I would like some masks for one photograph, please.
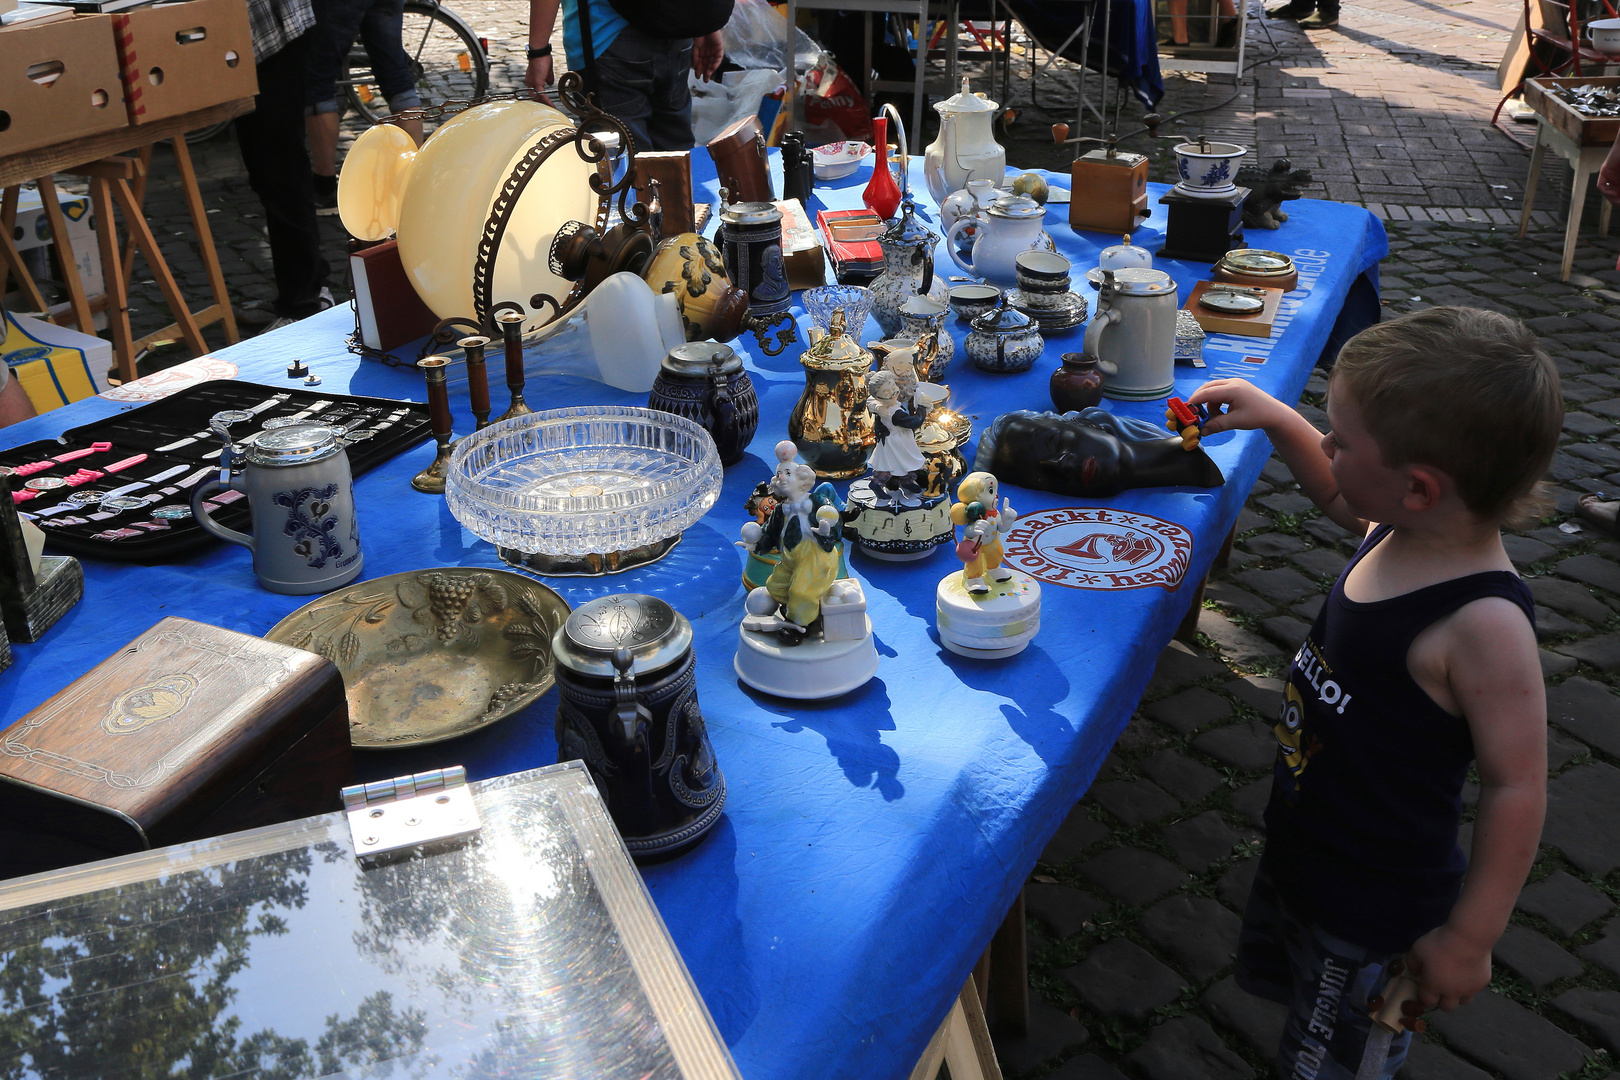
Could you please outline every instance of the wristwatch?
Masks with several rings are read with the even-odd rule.
[[[552,54],[552,44],[549,42],[542,46],[538,47],[531,46],[527,50],[527,59],[532,61],[536,59],[550,57]]]

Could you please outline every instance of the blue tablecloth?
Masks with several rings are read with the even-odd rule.
[[[1046,585],[1041,636],[1020,656],[1000,663],[971,662],[941,650],[934,631],[934,584],[957,565],[949,549],[917,564],[881,564],[854,557],[851,569],[864,583],[882,662],[865,688],[827,704],[777,701],[742,688],[731,666],[742,608],[742,551],[733,545],[750,489],[771,472],[773,446],[804,383],[795,350],[767,359],[742,342],[764,417],[749,456],[728,470],[720,501],[663,562],[618,576],[550,581],[573,605],[610,592],[641,591],[665,597],[695,625],[699,696],[730,793],[723,821],[695,853],[645,871],[646,882],[744,1076],[752,1080],[793,1077],[881,1079],[906,1077],[1057,825],[1086,788],[1137,702],[1159,652],[1182,616],[1270,451],[1262,435],[1230,432],[1205,442],[1228,482],[1216,490],[1136,490],[1105,503],[1184,524],[1195,540],[1182,586],[1100,593]],[[148,567],[86,561],[86,597],[38,644],[13,646],[14,667],[0,675],[0,714],[15,720],[163,616],[178,615],[258,635],[302,602],[257,588],[244,549],[220,544],[177,563]],[[1303,200],[1281,231],[1252,236],[1255,245],[1291,252],[1302,268],[1300,288],[1285,301],[1282,332],[1268,341],[1211,336],[1207,371],[1178,367],[1177,393],[1185,397],[1209,376],[1246,376],[1287,401],[1297,397],[1355,281],[1366,282],[1387,250],[1381,223],[1361,208]],[[440,499],[414,493],[407,480],[432,459],[430,442],[360,478],[355,488],[369,578],[430,565],[502,566],[491,547],[460,528]],[[242,378],[284,387],[287,362],[299,356],[324,378],[323,390],[424,399],[420,374],[353,357],[342,346],[353,316],[341,307],[219,354],[239,366]],[[413,751],[361,754],[358,767],[366,780],[462,762],[474,779],[555,761],[554,690],[525,712],[474,736]],[[1081,340],[1081,329],[1054,336],[1036,369],[1017,376],[987,376],[959,358],[949,374],[956,407],[985,421],[1008,408],[1049,408],[1048,373]],[[15,446],[133,406],[92,398],[0,432],[0,445]],[[530,382],[531,404],[637,403],[636,396],[575,380]],[[1055,204],[1046,222],[1060,249],[1083,269],[1116,237],[1073,233]],[[1061,496],[1005,487],[1023,514],[1067,504]],[[816,196],[834,207],[858,205],[865,172]],[[1209,267],[1162,260],[1185,294]],[[1163,402],[1107,406],[1157,422]],[[465,399],[456,399],[458,431],[471,430]],[[1135,237],[1152,250],[1163,238],[1149,226]],[[965,325],[950,325],[959,349]],[[699,176],[713,200],[714,179]]]

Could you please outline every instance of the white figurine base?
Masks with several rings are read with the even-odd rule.
[[[982,594],[970,594],[964,585],[962,572],[958,569],[941,580],[936,590],[936,623],[941,642],[947,649],[960,655],[983,659],[1000,659],[1020,653],[1036,635],[1040,627],[1041,592],[1039,584],[1027,574],[1013,570],[1009,579],[1001,581],[986,577],[990,592]]]
[[[874,676],[879,662],[868,619],[862,615],[865,631],[861,638],[829,642],[819,636],[806,638],[797,645],[785,646],[773,635],[745,629],[739,629],[739,643],[734,663],[737,675],[746,685],[773,696],[803,700],[832,698],[859,688]]]
[[[845,540],[852,541],[863,555],[889,562],[908,562],[927,558],[945,543],[954,540],[954,528],[949,517],[950,501],[945,495],[916,495],[909,506],[900,501],[880,504],[868,478],[853,483],[849,489],[848,506],[857,513],[844,529]]]

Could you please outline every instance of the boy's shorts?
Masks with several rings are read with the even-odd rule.
[[[1296,915],[1279,893],[1262,858],[1248,901],[1242,923],[1235,981],[1247,992],[1288,1005],[1289,1013],[1276,1059],[1277,1076],[1283,1080],[1388,1080],[1403,1066],[1411,1038],[1409,1031],[1393,1038],[1381,1068],[1376,1061],[1364,1063],[1369,1036],[1376,1027],[1365,1006],[1388,982],[1387,967],[1400,955],[1370,951],[1337,937]]]

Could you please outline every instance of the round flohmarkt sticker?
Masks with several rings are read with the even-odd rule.
[[[1192,534],[1179,524],[1142,513],[1099,508],[1070,507],[1036,512],[1020,517],[1004,541],[1006,562],[1043,582],[1076,589],[1116,590],[1158,587],[1174,590],[1185,577],[1193,546]]]

